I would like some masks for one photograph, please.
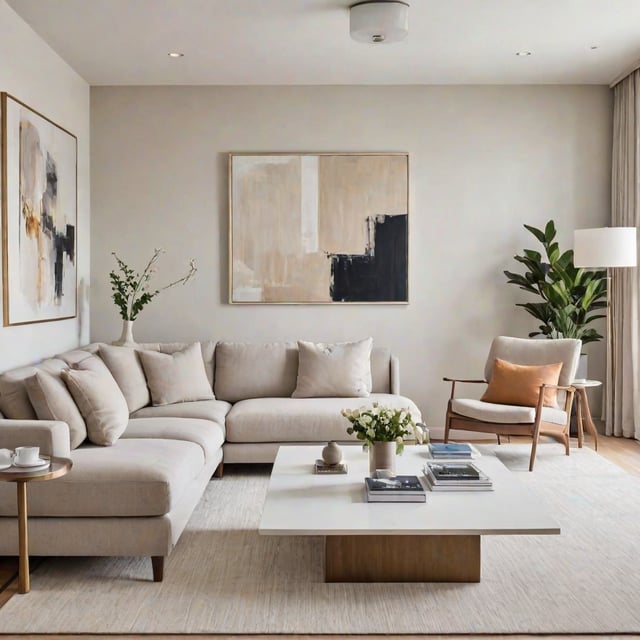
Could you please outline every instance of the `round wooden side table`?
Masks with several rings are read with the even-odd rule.
[[[28,536],[27,520],[28,516],[27,507],[27,483],[31,482],[51,480],[62,476],[68,473],[72,466],[72,461],[66,458],[50,457],[48,468],[30,471],[26,468],[18,468],[14,466],[0,471],[0,481],[15,482],[17,486],[17,499],[19,542],[19,566],[18,593],[23,594],[30,592]],[[46,456],[41,456],[46,460]]]
[[[593,437],[595,450],[597,451],[598,445],[598,435],[597,430],[592,418],[587,395],[587,389],[602,385],[601,381],[595,380],[581,379],[572,381],[571,384],[576,390],[576,412],[578,435],[578,446],[580,449],[583,445],[584,428]]]

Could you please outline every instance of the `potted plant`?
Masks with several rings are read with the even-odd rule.
[[[607,282],[606,271],[600,270],[593,271],[575,267],[572,250],[561,252],[557,242],[555,224],[551,219],[542,230],[528,225],[523,225],[542,245],[544,255],[535,250],[525,249],[522,255],[517,255],[513,258],[527,269],[523,274],[504,271],[508,283],[514,284],[521,289],[538,297],[540,301],[523,303],[515,305],[523,308],[541,323],[537,331],[529,332],[529,337],[542,336],[549,338],[572,338],[579,339],[585,344],[601,340],[603,337],[597,330],[590,326],[595,320],[606,317],[601,311],[607,307]]]
[[[374,473],[377,469],[387,469],[395,473],[395,456],[402,453],[404,449],[404,438],[413,432],[419,442],[424,442],[427,435],[422,425],[417,425],[412,418],[409,408],[396,408],[384,407],[375,402],[369,407],[364,407],[354,410],[344,409],[341,413],[352,424],[346,429],[349,435],[355,434],[357,439],[363,442],[363,448],[368,449],[370,454],[370,472]]]
[[[152,276],[156,271],[155,265],[160,256],[165,251],[161,248],[156,248],[151,258],[141,273],[137,273],[119,258],[116,253],[112,252],[118,266],[118,271],[112,270],[109,275],[112,289],[112,297],[117,307],[123,320],[123,331],[120,339],[113,343],[117,345],[132,346],[136,344],[133,338],[132,330],[133,324],[141,310],[162,291],[180,284],[186,284],[195,274],[197,270],[194,259],[190,260],[188,272],[182,277],[158,289],[150,290],[149,283]]]

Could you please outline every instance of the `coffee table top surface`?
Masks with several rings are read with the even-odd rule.
[[[358,446],[343,446],[344,460],[350,469],[346,475],[312,473],[314,461],[321,456],[322,446],[281,446],[275,461],[259,527],[260,535],[413,535],[560,534],[559,526],[549,513],[543,500],[527,487],[494,456],[483,456],[472,461],[493,480],[494,491],[446,492],[427,492],[427,503],[367,503],[364,490],[364,478],[369,475],[368,454]],[[423,466],[429,459],[426,446],[407,446],[403,455],[397,458],[397,473],[421,476]]]

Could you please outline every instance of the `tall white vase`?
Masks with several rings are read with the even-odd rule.
[[[369,449],[369,462],[370,472],[372,476],[378,470],[383,470],[388,471],[391,475],[395,475],[396,467],[396,442],[383,442],[375,441]]]
[[[111,344],[118,346],[134,347],[138,344],[134,341],[133,334],[133,327],[134,321],[128,320],[123,320],[123,324],[122,333],[119,339]]]

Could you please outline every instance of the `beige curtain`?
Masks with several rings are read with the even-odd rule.
[[[640,269],[611,269],[610,305],[612,331],[608,348],[607,379],[605,386],[606,434],[640,439],[640,294]],[[640,70],[636,70],[614,87],[613,153],[612,160],[612,226],[640,227]]]

